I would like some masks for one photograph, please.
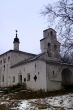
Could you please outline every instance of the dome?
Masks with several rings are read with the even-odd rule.
[[[15,37],[17,38],[14,38],[14,42],[12,43],[19,43],[19,38]]]
[[[19,43],[19,38],[17,36],[17,29],[16,31],[16,37],[14,39],[13,43]]]

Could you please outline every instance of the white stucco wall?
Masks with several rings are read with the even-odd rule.
[[[12,85],[11,80],[11,74],[12,72],[10,67],[12,66],[10,65],[16,64],[16,63],[25,59],[27,59],[33,56],[34,55],[26,54],[25,52],[25,54],[18,52],[8,51],[10,52],[7,52],[1,55],[0,58],[0,86],[3,87],[11,86]],[[4,76],[4,80],[3,82],[3,78]],[[4,70],[4,68],[5,68],[5,69]]]
[[[46,63],[42,61],[36,60],[38,61],[34,61],[26,64],[27,65],[24,64],[20,66],[13,68],[12,69],[12,78],[14,75],[16,79],[15,84],[18,83],[19,83],[18,80],[18,75],[21,74],[22,76],[22,81],[24,84],[24,78],[26,78],[26,84],[28,89],[36,90],[40,90],[41,89],[46,91],[47,87],[46,89]],[[30,81],[27,81],[27,74],[30,73]],[[35,82],[34,78],[35,74],[37,76],[37,80]]]
[[[55,63],[57,64],[52,63],[48,63],[47,66],[47,87],[48,91],[50,91],[59,90],[63,88],[62,83],[62,71],[67,68],[72,72],[72,78],[73,76],[73,66],[69,66],[65,64],[59,64]],[[73,85],[73,80],[71,81],[72,83]]]
[[[60,50],[60,44],[57,40],[56,31],[54,31],[54,30],[50,28],[51,29],[48,29],[44,31],[43,32],[43,39],[40,40],[40,44],[42,53],[47,52],[48,52],[48,55],[54,58],[60,58],[60,52],[59,54]]]
[[[65,77],[69,80],[70,84],[72,84],[73,86],[73,66],[71,65],[61,65],[62,69],[61,70],[61,74],[60,72],[61,76],[61,81],[62,79],[62,74],[63,70],[67,69],[72,73],[68,73],[70,74],[69,77],[67,72],[67,75]],[[64,73],[63,72],[63,74],[64,74]]]
[[[29,58],[33,57],[33,55],[25,54],[27,53],[16,52],[12,52],[11,57],[11,65],[13,65],[23,60],[25,60]]]
[[[4,54],[0,56],[0,86],[3,87],[7,86],[8,85],[9,77],[9,73],[10,65],[11,57],[11,53],[10,52],[5,54]],[[3,82],[3,78],[4,76],[4,80]]]
[[[19,83],[18,76],[21,75],[22,75],[22,83],[24,83],[24,78],[26,78],[26,82],[27,86],[28,89],[37,90],[43,89],[43,90],[47,91],[51,91],[58,90],[62,88],[61,84],[62,82],[62,74],[61,74],[63,70],[63,69],[70,68],[68,69],[72,71],[72,76],[73,74],[73,66],[64,65],[60,65],[52,63],[50,63],[46,64],[46,62],[39,60],[34,61],[29,63],[18,66],[14,68],[10,68],[12,64],[16,63],[16,62],[20,61],[25,58],[29,58],[31,56],[21,55],[17,54],[17,53],[15,54],[11,52],[5,54],[1,56],[0,57],[0,87],[4,87],[11,86],[15,85]],[[27,74],[30,73],[30,81],[27,81]],[[37,76],[37,80],[35,82],[34,78],[35,74]],[[15,77],[15,81],[13,83],[13,77]],[[73,85],[73,80],[71,80],[71,81]],[[4,64],[5,66],[5,71],[4,68]],[[3,75],[4,77],[4,82],[3,79]],[[9,59],[8,61],[8,57],[10,57]],[[54,74],[53,72],[54,70]],[[73,76],[72,77],[73,79]]]
[[[62,82],[61,77],[61,71],[62,67],[56,64],[57,65],[52,64],[54,63],[50,64],[51,63],[47,64],[47,87],[48,91],[52,91],[61,89],[62,88],[61,85],[61,80]]]

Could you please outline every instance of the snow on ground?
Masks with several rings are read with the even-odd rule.
[[[73,94],[67,94],[69,95],[65,95],[56,97],[51,98],[53,97],[49,98],[48,98],[47,102],[52,105],[55,106],[61,106],[69,108],[73,108]]]
[[[18,110],[34,110],[35,109],[35,110],[38,110],[38,103],[39,105],[45,105],[46,103],[47,107],[45,108],[47,110],[47,108],[50,108],[49,110],[52,110],[52,109],[55,110],[56,107],[57,109],[61,107],[64,107],[65,110],[67,110],[68,109],[69,110],[70,109],[70,110],[73,110],[73,94],[63,95],[62,96],[57,96],[57,97],[49,97],[49,98],[45,98],[45,99],[22,100],[20,103],[18,103],[18,107],[17,108],[18,108]],[[42,108],[41,108],[42,109]],[[59,110],[60,110],[60,109]]]
[[[6,106],[10,105],[11,104],[10,108],[11,107],[9,110],[12,110],[10,109],[15,110],[39,110],[39,109],[43,110],[41,109],[46,110],[73,110],[73,94],[68,94],[66,95],[58,96],[45,98],[41,99],[43,98],[38,99],[24,100],[8,100],[8,97],[7,100],[3,99],[4,100],[0,100],[0,105],[5,104],[6,104]],[[13,103],[13,107],[12,105]],[[6,108],[5,110],[7,110]]]

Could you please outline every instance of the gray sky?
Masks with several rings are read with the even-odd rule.
[[[43,38],[43,30],[47,28],[48,26],[47,19],[40,14],[41,10],[44,9],[44,5],[45,6],[49,3],[53,3],[58,0],[51,0],[53,1],[49,0],[0,0],[0,53],[6,52],[7,51],[11,49],[13,49],[13,40],[15,36],[15,31],[17,28],[18,32],[18,36],[20,40],[20,50],[29,52],[34,53],[39,53],[40,51],[40,39]]]

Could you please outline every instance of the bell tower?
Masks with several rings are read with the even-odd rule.
[[[16,29],[16,35],[13,42],[14,46],[14,50],[18,50],[19,52],[19,42],[20,44],[19,39],[18,37],[17,34],[18,31]]]
[[[60,43],[57,41],[56,32],[54,29],[50,28],[43,31],[43,39],[40,40],[40,44],[42,53],[47,53],[48,57],[57,58],[61,57],[60,56]]]

